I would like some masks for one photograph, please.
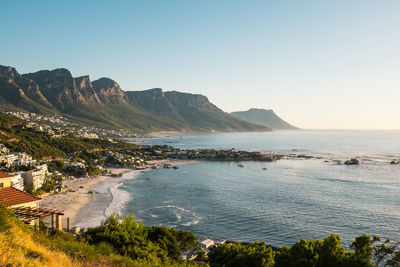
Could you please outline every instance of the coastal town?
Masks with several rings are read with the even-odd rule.
[[[78,137],[89,138],[103,138],[107,137],[112,138],[122,138],[137,137],[139,134],[133,134],[123,130],[119,130],[89,125],[85,125],[74,122],[67,118],[63,116],[52,114],[45,115],[43,114],[22,112],[18,111],[5,111],[1,113],[4,114],[17,117],[23,121],[26,127],[53,137],[60,137],[72,134]]]

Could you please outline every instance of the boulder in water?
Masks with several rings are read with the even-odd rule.
[[[353,159],[355,158],[348,160],[343,163],[346,165],[360,165],[360,161],[357,159]]]

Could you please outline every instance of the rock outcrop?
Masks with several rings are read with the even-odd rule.
[[[76,86],[79,91],[86,99],[86,101],[97,103],[101,104],[101,101],[99,97],[93,87],[90,79],[88,75],[84,76],[82,76],[80,77],[74,78]]]
[[[99,97],[102,102],[103,103],[107,105],[124,105],[128,104],[128,100],[126,94],[120,87],[118,83],[111,79],[102,77],[104,78],[99,79],[92,82],[93,87],[95,91]]]
[[[360,163],[360,160],[356,159],[352,158],[354,159],[347,160],[343,163],[346,165],[360,165],[361,161]]]

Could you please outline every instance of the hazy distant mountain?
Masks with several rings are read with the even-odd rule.
[[[247,111],[241,111],[229,113],[233,116],[249,122],[265,126],[270,128],[274,130],[293,130],[300,129],[296,127],[291,125],[285,121],[275,114],[273,110],[257,109],[250,109]]]
[[[164,92],[160,89],[154,89],[143,91],[126,92],[121,89],[117,82],[108,78],[101,78],[92,82],[88,75],[74,78],[69,70],[61,68],[50,71],[46,70],[20,75],[13,67],[0,66],[0,110],[16,110],[40,113],[54,113],[66,116],[76,121],[109,127],[145,132],[154,131],[264,131],[271,130],[266,127],[250,123],[234,117],[224,112],[208,101],[206,96],[175,92]]]

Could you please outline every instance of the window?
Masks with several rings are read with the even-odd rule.
[[[4,187],[4,183],[0,183],[0,188],[3,187]]]

